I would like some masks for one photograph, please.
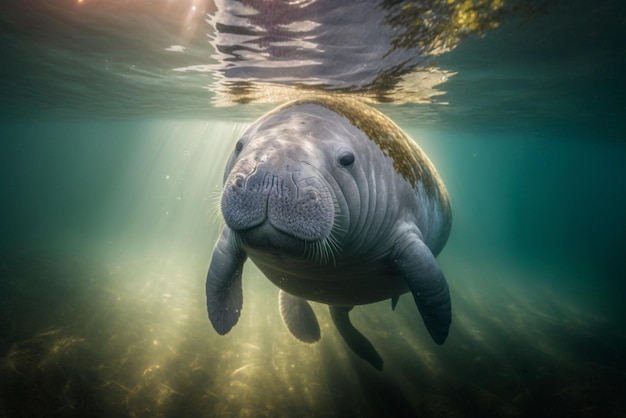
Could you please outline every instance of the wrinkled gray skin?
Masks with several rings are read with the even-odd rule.
[[[449,233],[451,216],[445,188],[428,194],[420,181],[416,189],[394,169],[393,160],[385,155],[376,143],[342,116],[314,102],[296,104],[265,116],[252,125],[238,141],[225,169],[221,208],[226,224],[215,247],[208,274],[206,288],[208,314],[212,325],[219,334],[226,334],[237,323],[242,307],[241,275],[244,263],[249,257],[279,289],[280,312],[285,323],[294,336],[305,342],[314,342],[320,338],[319,324],[306,299],[330,305],[331,316],[341,335],[353,351],[378,369],[382,369],[383,361],[369,341],[351,325],[348,313],[353,306],[391,299],[393,308],[401,294],[411,291],[427,329],[436,343],[442,344],[446,339],[451,321],[451,307],[448,286],[435,258],[446,242]],[[430,165],[424,175],[438,176]]]

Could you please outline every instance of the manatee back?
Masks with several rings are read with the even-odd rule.
[[[424,238],[433,254],[437,255],[444,246],[450,233],[452,217],[450,199],[446,188],[431,160],[413,139],[401,128],[385,115],[370,106],[355,99],[324,96],[298,100],[289,103],[274,110],[270,113],[277,112],[298,104],[313,103],[322,106],[347,119],[351,125],[362,131],[368,138],[376,144],[383,154],[392,159],[395,172],[410,184],[421,204],[421,210],[428,212],[425,217],[428,226],[429,236]]]

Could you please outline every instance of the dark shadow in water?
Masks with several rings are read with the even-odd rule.
[[[90,305],[88,292],[97,292],[97,288],[79,262],[75,259],[55,260],[43,260],[38,257],[36,263],[31,254],[2,259],[0,269],[0,325],[6,334],[1,342],[0,351],[4,356],[0,369],[2,377],[0,383],[2,412],[11,417],[54,416],[102,416],[103,408],[101,394],[94,391],[103,384],[100,365],[106,364],[96,340],[86,338],[86,331],[97,324],[91,323],[92,310]]]

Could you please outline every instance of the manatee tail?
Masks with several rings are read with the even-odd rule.
[[[383,368],[383,360],[372,345],[351,323],[349,317],[349,313],[353,307],[346,307],[330,306],[331,317],[341,336],[351,349],[359,356],[368,362],[380,372]]]

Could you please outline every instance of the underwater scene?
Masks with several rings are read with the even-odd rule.
[[[0,417],[626,417],[626,135],[626,3],[616,0],[345,0],[4,0],[0,5]],[[302,166],[287,173],[295,187],[278,174],[258,175],[268,162]],[[266,193],[259,206],[239,188],[244,175]],[[265,224],[252,226],[249,213],[261,207]],[[425,297],[434,282],[437,295]]]

